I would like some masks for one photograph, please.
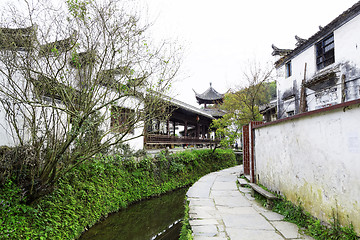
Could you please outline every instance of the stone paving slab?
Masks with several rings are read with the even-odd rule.
[[[219,213],[215,207],[216,206],[211,207],[207,206],[192,206],[189,211],[189,215],[191,219],[200,219],[215,218],[217,219],[219,215]]]
[[[299,233],[298,227],[294,224],[283,221],[283,216],[265,208],[252,197],[250,193],[251,189],[244,187],[238,187],[236,183],[239,176],[242,171],[242,165],[209,174],[203,177],[190,188],[187,193],[190,208],[189,211],[190,223],[193,233],[194,240],[226,240],[230,239],[235,240],[262,240],[266,239],[273,240],[295,239],[302,240],[312,240],[312,238]]]
[[[241,229],[235,228],[237,229],[229,228],[227,231],[230,238],[230,239],[237,240],[284,240],[284,238],[273,230],[253,230]]]
[[[218,175],[217,179],[216,177],[216,182],[229,182],[233,183],[234,181],[236,184],[237,178],[237,176],[231,175]]]
[[[212,190],[231,190],[236,189],[236,183],[234,182],[214,182],[213,187],[212,185]]]
[[[251,193],[251,188],[243,187],[240,187],[238,188],[239,190],[240,191],[244,193]]]
[[[214,237],[218,234],[218,230],[216,226],[217,225],[205,225],[201,226],[191,226],[193,233],[196,236],[201,236]]]
[[[257,214],[258,212],[253,208],[251,206],[247,207],[235,207],[221,206],[217,206],[218,211],[221,215],[228,214],[244,215],[253,214]]]
[[[266,212],[263,212],[261,213],[267,220],[272,221],[282,221],[284,218],[284,216],[280,214],[270,211]]]
[[[214,237],[198,236],[194,236],[194,238],[192,239],[197,240],[227,240],[227,237]]]
[[[191,198],[187,199],[189,200],[189,206],[208,206],[210,207],[215,206],[214,203],[215,202],[211,199],[205,198]]]
[[[294,239],[302,237],[300,236],[302,235],[298,232],[298,228],[297,225],[294,224],[289,222],[281,221],[275,221],[271,223],[278,231],[282,233],[282,234],[285,238]]]
[[[227,191],[221,190],[212,190],[211,193],[210,197],[214,198],[215,197],[230,196],[234,197],[238,196],[240,197],[243,195],[237,190],[231,190]]]
[[[220,224],[214,219],[201,219],[199,220],[190,220],[189,222],[191,226],[195,226],[210,225],[215,225]]]
[[[213,184],[216,178],[216,176],[209,176],[202,180],[197,182],[191,187],[189,189],[186,196],[191,197],[205,198],[209,197],[210,191]]]
[[[225,225],[226,228],[235,228],[251,230],[274,230],[274,227],[265,219],[260,215],[258,214],[246,214],[240,215],[230,214],[226,214],[224,215],[223,216],[223,221]]]
[[[252,204],[241,196],[237,197],[218,197],[214,198],[214,199],[216,206],[220,206],[237,207],[250,207],[251,205]]]

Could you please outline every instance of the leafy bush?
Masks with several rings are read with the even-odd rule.
[[[223,169],[235,165],[235,157],[232,151],[217,149],[216,151],[206,150],[189,151],[173,154],[163,152],[154,158],[144,157],[138,158],[127,156],[126,161],[122,155],[106,156],[100,155],[96,158],[78,166],[58,181],[53,192],[29,206],[21,203],[21,192],[13,182],[9,181],[0,190],[0,239],[73,239],[77,237],[85,230],[111,213],[119,210],[134,202],[167,192],[193,183],[202,176],[212,171]]]

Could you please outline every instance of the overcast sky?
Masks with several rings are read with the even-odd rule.
[[[307,39],[319,30],[319,25],[324,26],[358,1],[354,0],[331,1],[327,0],[271,0],[254,0],[250,1],[236,0],[141,0],[148,10],[148,15],[151,21],[155,21],[152,31],[155,38],[167,38],[178,39],[179,44],[183,45],[186,49],[182,72],[174,86],[174,92],[179,100],[198,106],[192,89],[200,93],[204,92],[211,82],[216,90],[223,93],[241,83],[241,76],[248,61],[256,61],[264,65],[275,61],[271,54],[272,50],[271,43],[280,48],[295,48],[295,35]]]
[[[181,72],[173,86],[173,96],[180,100],[195,106],[199,106],[196,102],[195,95],[192,89],[200,93],[204,92],[209,86],[210,81],[217,91],[224,93],[229,89],[242,84],[242,74],[249,62],[257,62],[264,66],[271,66],[275,59],[271,56],[272,44],[280,48],[294,49],[296,43],[295,35],[307,39],[318,31],[320,26],[326,25],[358,1],[356,0],[340,0],[334,1],[322,0],[218,0],[133,0],[138,2],[144,17],[155,24],[151,27],[153,38],[178,40],[176,41],[186,49]],[[7,2],[19,3],[19,0],[0,0],[0,6]],[[59,0],[51,0],[55,3]]]

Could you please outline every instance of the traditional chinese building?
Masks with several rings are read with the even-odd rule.
[[[144,141],[146,149],[157,148],[161,148],[165,146],[184,145],[215,145],[219,141],[210,136],[211,134],[210,126],[214,117],[203,109],[200,109],[173,98],[162,96],[167,103],[167,109],[171,113],[167,120],[163,121],[156,119],[151,120],[154,123],[147,127]]]
[[[300,113],[312,111],[347,102],[355,100],[360,98],[360,82],[359,78],[360,74],[359,66],[360,62],[359,53],[359,34],[358,30],[360,25],[360,2],[357,3],[344,12],[327,25],[323,27],[319,27],[319,31],[309,38],[305,39],[295,36],[297,43],[295,49],[279,49],[273,45],[273,51],[272,55],[276,57],[275,67],[277,72],[277,118],[279,119],[293,116]]]
[[[221,94],[215,90],[212,86],[212,83],[210,83],[210,86],[204,93],[200,94],[193,90],[195,94],[195,96],[199,105],[204,104],[204,108],[203,110],[215,118],[219,118],[223,116],[225,112],[219,109],[219,105],[223,103],[224,95],[225,94]]]

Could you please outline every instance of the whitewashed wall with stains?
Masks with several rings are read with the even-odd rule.
[[[316,63],[316,43],[310,46],[291,59],[292,75],[287,78],[285,74],[285,65],[287,61],[282,65],[278,66],[277,71],[278,112],[278,118],[283,118],[299,113],[301,84],[304,78],[308,82],[332,72],[336,75],[336,80],[334,84],[319,90],[314,90],[306,88],[308,111],[314,110],[344,102],[360,98],[360,63],[360,28],[360,14],[333,31],[334,39],[335,62],[332,64],[320,70],[317,70]],[[293,94],[290,98],[286,96]],[[345,94],[345,99],[341,98]],[[306,65],[306,75],[305,72],[305,63]]]
[[[316,217],[328,222],[331,218],[334,210],[338,214],[342,224],[348,225],[351,221],[359,234],[360,232],[360,126],[359,122],[360,116],[360,103],[348,107],[304,116],[255,129],[255,137],[256,177],[259,182],[271,190],[282,194],[295,203],[301,203],[307,211]]]

